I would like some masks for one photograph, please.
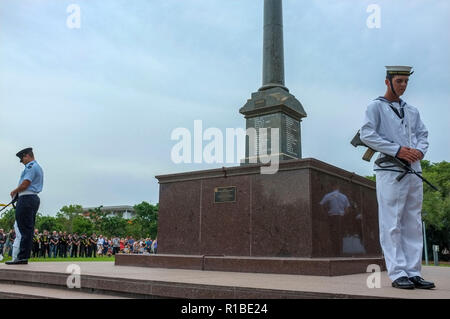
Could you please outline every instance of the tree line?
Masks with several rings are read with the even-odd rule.
[[[83,215],[83,209],[81,205],[73,205],[63,206],[55,216],[48,216],[37,213],[35,226],[41,233],[45,230],[80,234],[84,233],[89,234],[95,233],[110,237],[115,236],[124,237],[131,236],[134,238],[156,238],[157,234],[157,227],[159,204],[153,205],[144,201],[140,204],[134,205],[135,216],[130,219],[125,219],[120,215],[110,215],[109,212],[101,210],[102,206],[90,211],[88,217]],[[15,217],[15,210],[12,208],[3,213],[0,219],[0,227],[7,231],[13,228]]]

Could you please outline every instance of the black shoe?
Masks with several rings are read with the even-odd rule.
[[[24,264],[28,264],[28,260],[26,259],[21,259],[23,260],[18,260],[6,261],[5,264],[9,265]]]
[[[397,279],[393,282],[392,283],[392,287],[402,289],[414,289],[415,285],[413,282],[408,279],[408,277],[404,276]]]
[[[415,288],[422,289],[430,289],[435,288],[435,284],[432,282],[425,281],[424,279],[419,276],[415,276],[408,279],[414,284]]]

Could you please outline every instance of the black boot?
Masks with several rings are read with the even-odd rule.
[[[402,289],[414,289],[415,286],[414,283],[409,280],[408,277],[404,276],[397,279],[393,282],[392,283],[392,287]]]
[[[415,288],[422,289],[430,289],[435,288],[435,284],[432,282],[425,281],[424,279],[419,276],[415,276],[408,279],[414,284]]]
[[[17,260],[6,261],[5,264],[8,265],[26,264],[28,264],[28,260],[26,259],[15,259]]]

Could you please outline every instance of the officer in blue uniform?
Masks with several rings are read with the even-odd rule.
[[[43,185],[43,170],[35,160],[32,148],[26,148],[15,155],[20,158],[20,162],[24,164],[25,168],[21,175],[19,182],[19,186],[11,192],[11,198],[18,196],[15,215],[16,220],[14,225],[16,236],[13,247],[12,261],[5,262],[8,264],[27,264],[30,257],[31,251],[36,214],[40,204],[40,199],[37,194],[42,191]]]

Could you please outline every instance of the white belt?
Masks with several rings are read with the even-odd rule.
[[[24,191],[20,193],[19,192],[19,197],[25,195],[37,195],[38,193],[32,191],[26,190]]]

